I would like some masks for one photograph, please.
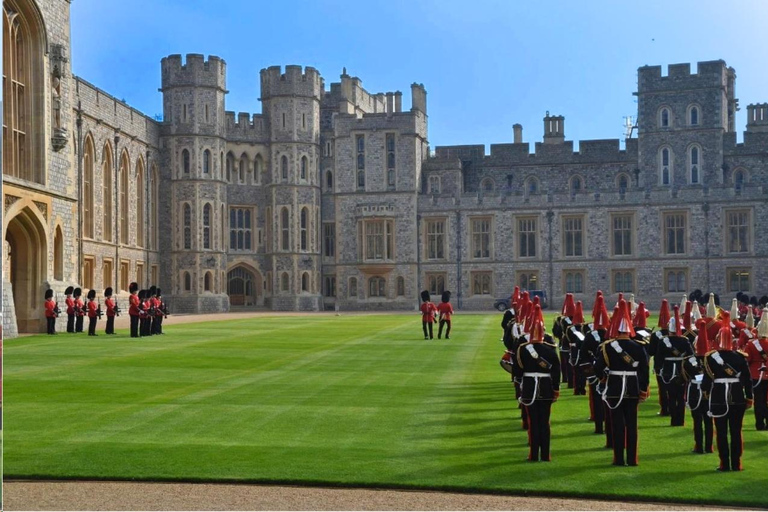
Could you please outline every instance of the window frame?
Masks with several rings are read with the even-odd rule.
[[[539,252],[538,250],[540,246],[538,216],[517,216],[515,219],[515,240],[517,243],[517,248],[516,255],[517,259],[529,260],[539,258]],[[533,231],[523,231],[522,226],[524,222],[533,222]],[[531,240],[528,238],[532,236],[533,246],[533,254],[528,254]],[[526,254],[523,254],[523,239],[524,233],[526,237]]]
[[[669,267],[663,269],[662,278],[663,281],[662,288],[666,294],[673,294],[686,293],[689,289],[689,269],[682,267]],[[674,274],[675,280],[675,285],[674,289],[669,286],[669,279],[672,274]],[[682,289],[679,285],[680,274],[682,274],[684,279]]]
[[[753,254],[754,241],[753,208],[723,208],[723,228],[724,254],[728,255],[741,256],[749,255]],[[731,225],[730,221],[731,215],[746,214],[746,222],[744,226],[746,229],[746,251],[731,251]]]
[[[472,216],[468,218],[469,238],[470,242],[469,247],[470,248],[469,259],[476,260],[490,260],[494,258],[494,236],[493,236],[495,227],[494,216],[484,215],[486,216]],[[476,245],[477,243],[476,236],[481,236],[487,233],[488,239],[487,255],[483,255],[482,245],[484,245],[481,240],[480,256],[474,256],[478,252]],[[488,231],[475,231],[475,222],[488,222]]]
[[[439,217],[433,218],[431,217],[424,219],[425,260],[432,261],[442,261],[446,260],[448,256],[447,243],[448,218],[444,217]],[[442,225],[442,232],[431,232],[429,228],[439,226]],[[434,238],[434,250],[435,257],[432,256],[433,242]]]
[[[359,253],[361,261],[368,262],[388,262],[395,261],[396,257],[395,226],[395,220],[391,218],[385,218],[376,217],[372,218],[366,218],[359,221],[358,226]],[[381,252],[383,256],[381,258],[373,257],[369,254],[370,244],[379,245],[373,237],[382,237],[381,244]],[[381,223],[381,233],[369,232],[368,228]]]
[[[635,212],[618,211],[616,212],[609,212],[608,219],[609,224],[608,229],[610,240],[610,256],[613,258],[629,258],[634,257],[637,245],[636,242],[636,217]],[[616,251],[615,240],[615,220],[621,217],[627,217],[630,221],[630,225],[628,229],[622,228],[622,231],[628,230],[630,250],[628,254],[618,254]],[[621,240],[625,240],[623,236]]]
[[[471,297],[492,297],[494,292],[493,271],[470,271],[470,288],[469,292]],[[485,292],[486,284],[488,289],[487,293]],[[476,292],[479,288],[480,292]]]
[[[586,269],[564,269],[562,272],[562,285],[563,293],[582,294],[587,289],[586,282]],[[581,278],[581,290],[577,291],[575,288],[575,280],[574,283],[574,287],[568,287],[568,281],[569,275],[573,277],[574,280],[577,275]]]
[[[436,272],[428,271],[424,273],[424,281],[426,285],[426,289],[429,291],[430,295],[439,296],[447,289],[448,276],[447,272],[437,271]]]
[[[635,268],[621,268],[617,269],[611,269],[611,289],[613,294],[620,293],[634,293],[637,288],[636,282],[636,278],[637,274]],[[624,289],[619,290],[616,279],[619,273],[625,274],[629,274],[631,283],[631,289],[628,290]],[[624,278],[622,276],[622,281]]]
[[[515,271],[515,283],[519,286],[521,291],[530,290],[535,290],[542,289],[538,287],[540,281],[540,274],[539,270],[530,270],[523,269]],[[534,280],[537,284],[537,288],[530,287],[530,283]],[[525,276],[527,281],[528,287],[524,284],[521,278]],[[535,279],[531,279],[531,277],[535,277]]]
[[[376,275],[368,278],[368,298],[383,299],[389,298],[388,297],[386,286],[386,279],[381,276]],[[376,294],[372,293],[375,287]]]
[[[565,259],[574,259],[583,258],[587,256],[586,245],[587,237],[585,231],[585,227],[587,223],[585,214],[566,214],[561,216],[562,246],[562,257]],[[580,223],[578,233],[580,233],[580,254],[570,254],[568,250],[568,237],[569,233],[576,233],[576,230],[568,230],[567,223],[570,221],[579,221]],[[575,242],[574,244],[574,253],[575,253]]]
[[[727,293],[747,292],[745,293],[752,292],[753,282],[753,271],[752,267],[738,266],[734,267],[726,267],[726,271],[725,275],[726,283],[725,282]],[[747,287],[746,289],[735,289],[731,286],[733,281],[731,274],[735,272],[746,273]]]
[[[661,212],[662,245],[661,249],[664,256],[672,256],[672,257],[689,255],[690,249],[689,210],[667,210]],[[683,230],[682,237],[683,251],[670,252],[668,235],[668,229]],[[681,217],[683,221],[683,226],[668,226],[668,218]],[[676,235],[675,240],[676,245],[680,243]]]
[[[674,183],[674,153],[670,146],[665,145],[660,147],[657,155],[658,161],[658,185],[664,187],[672,187]],[[667,165],[664,164],[664,152],[667,151]],[[665,175],[664,175],[666,167],[667,179],[667,183],[664,182]]]

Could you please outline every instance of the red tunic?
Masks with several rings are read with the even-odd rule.
[[[422,314],[422,321],[427,323],[434,322],[435,316],[437,309],[435,305],[431,302],[424,302],[420,307]]]
[[[45,316],[48,318],[55,318],[56,316],[54,309],[55,309],[56,305],[55,301],[53,299],[49,299],[45,301]]]
[[[751,378],[755,380],[760,379],[761,377],[759,369],[763,366],[768,366],[768,338],[761,338],[759,339],[755,339],[747,343],[744,349],[747,354],[748,366],[749,364]],[[762,379],[768,379],[768,371],[762,372]],[[762,354],[755,344],[756,341],[762,349]]]
[[[65,302],[67,307],[66,312],[69,315],[73,315],[74,313],[75,300],[73,299],[71,295],[67,295]]]
[[[81,298],[77,298],[75,301],[75,305],[79,308],[79,311],[78,316],[85,316],[85,307],[84,309],[85,304]]]
[[[451,321],[451,316],[454,312],[452,305],[448,302],[442,302],[437,306],[437,310],[443,320]]]
[[[95,318],[99,315],[97,315],[98,307],[99,307],[96,301],[92,300],[88,302],[88,314],[89,318]]]
[[[105,299],[106,313],[108,317],[114,317],[116,316],[115,307],[115,300],[111,297]]]
[[[757,333],[756,329],[748,329],[745,324],[744,326],[740,328],[738,332],[737,350],[744,350],[747,344],[752,340],[757,338]]]
[[[160,311],[161,305],[161,301],[157,298],[151,298],[150,300],[151,306],[155,308],[155,316],[158,317],[163,316],[161,309]]]
[[[140,316],[139,303],[139,297],[135,294],[131,294],[129,298],[129,316]]]

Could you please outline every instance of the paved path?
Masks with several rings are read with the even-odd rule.
[[[586,510],[593,511],[636,510],[709,510],[705,507],[670,504],[486,495],[434,492],[255,485],[72,481],[11,481],[3,483],[4,510],[147,510],[361,510]]]

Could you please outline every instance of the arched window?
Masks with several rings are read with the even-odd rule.
[[[309,292],[309,275],[307,272],[303,272],[301,280],[302,292]]]
[[[495,187],[494,181],[490,178],[487,178],[482,181],[481,188],[482,192],[490,193],[494,191]]]
[[[306,207],[302,208],[300,216],[300,248],[303,252],[307,250],[307,231],[308,215],[308,211]]]
[[[220,219],[220,228],[221,226],[220,234],[221,250],[225,249],[226,245],[226,238],[225,219],[226,219],[224,207],[222,204],[220,211],[221,216]]]
[[[222,172],[223,174],[225,164],[224,163],[224,153],[223,150],[220,154],[220,161],[219,172]]]
[[[575,195],[581,192],[583,188],[583,183],[581,177],[577,176],[573,176],[570,181],[570,189],[571,195]]]
[[[136,228],[137,246],[144,247],[145,228],[145,207],[146,209],[145,198],[144,169],[143,161],[139,159],[136,165],[136,183],[137,199]]]
[[[191,276],[189,272],[183,272],[184,291],[187,292],[191,291]]]
[[[226,157],[226,181],[230,183],[232,182],[232,175],[234,164],[234,156],[230,151]]]
[[[327,190],[331,191],[333,188],[333,175],[332,171],[328,170],[327,172],[326,170],[326,186]]]
[[[94,219],[93,215],[94,209],[94,160],[95,154],[93,142],[89,135],[84,145],[83,162],[83,214],[84,218],[83,227],[83,233],[84,237],[93,239],[94,235]]]
[[[619,190],[619,192],[623,194],[624,193],[629,189],[629,185],[630,181],[628,176],[625,174],[620,174],[618,178],[617,183]]]
[[[288,160],[287,156],[283,155],[281,158],[281,178],[284,182],[288,180]]]
[[[54,280],[63,281],[63,260],[64,256],[63,249],[63,237],[61,227],[57,225],[54,238],[54,259],[53,263],[54,271]]]
[[[210,203],[206,203],[204,207],[203,214],[203,249],[211,249],[211,226],[212,208]]]
[[[300,177],[302,180],[306,180],[307,178],[308,160],[306,156],[302,156],[301,161]]]
[[[287,272],[283,272],[281,276],[281,291],[286,292],[290,291],[289,290],[289,276]]]
[[[253,176],[254,182],[262,182],[263,163],[263,159],[259,153],[254,160],[254,172]]]
[[[213,278],[212,273],[209,271],[205,273],[204,280],[204,291],[208,292],[212,291],[212,286]]]
[[[698,146],[692,146],[689,151],[689,175],[691,184],[696,184],[700,183],[700,166],[699,162],[700,156],[700,150]]]
[[[113,175],[113,168],[111,148],[108,142],[104,146],[102,164],[103,188],[103,225],[102,230],[104,241],[113,241],[112,228],[112,217]]]
[[[150,228],[149,228],[151,248],[157,251],[158,247],[159,230],[158,225],[159,195],[159,188],[158,173],[156,165],[153,164],[151,173],[150,196]]]
[[[205,174],[209,174],[210,172],[210,167],[211,153],[207,148],[203,153],[203,173]]]
[[[121,160],[120,167],[119,197],[120,205],[120,242],[126,246],[129,242],[129,193],[129,181],[128,177],[129,173],[129,163],[127,153],[123,153]]]
[[[349,279],[349,283],[348,296],[351,297],[357,297],[358,294],[357,289],[358,286],[357,279],[358,278],[352,277]]]
[[[663,128],[668,128],[671,124],[671,114],[669,108],[664,107],[660,110],[659,119],[659,126]]]
[[[525,191],[526,195],[534,195],[538,193],[538,180],[535,178],[529,178],[525,183]]]
[[[289,250],[289,215],[288,208],[284,207],[281,211],[281,248],[284,252]]]
[[[182,152],[182,170],[184,175],[189,175],[190,171],[190,154],[188,150],[184,149]]]
[[[733,172],[733,184],[735,189],[740,190],[742,189],[746,181],[746,174],[742,169],[738,169]]]
[[[671,185],[671,164],[672,160],[671,155],[671,150],[668,148],[662,148],[660,152],[659,161],[660,166],[659,170],[660,176],[660,181],[661,185]]]
[[[245,183],[246,170],[248,166],[248,157],[244,152],[241,156],[239,163],[239,183]]]
[[[700,125],[699,124],[699,108],[696,106],[692,106],[690,107],[689,108],[689,116],[688,114],[689,121],[689,125],[694,126]]]
[[[192,220],[191,208],[189,204],[185,203],[183,206],[183,224],[184,228],[183,235],[183,243],[184,249],[191,249],[191,218]]]
[[[397,291],[397,296],[404,296],[405,294],[405,281],[403,277],[399,276],[397,279],[397,287],[396,285]]]
[[[385,297],[385,279],[378,276],[374,276],[369,279],[369,297]]]

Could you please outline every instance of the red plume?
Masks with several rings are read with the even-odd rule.
[[[662,329],[668,329],[669,324],[670,320],[670,315],[668,303],[667,299],[663,299],[661,305],[659,316],[658,327]]]
[[[733,337],[730,325],[730,312],[723,311],[722,316],[722,326],[718,335],[719,337],[719,348],[722,350],[733,350]]]
[[[573,317],[575,313],[575,306],[572,293],[567,293],[565,297],[565,301],[564,302],[562,311],[562,315],[569,317]]]
[[[677,336],[682,336],[682,327],[680,319],[679,311],[679,307],[680,306],[676,305],[673,307],[675,323],[675,330],[674,334]]]
[[[707,323],[706,319],[702,318],[696,322],[696,326],[698,330],[698,335],[695,342],[695,354],[698,356],[703,356],[711,349],[709,341],[706,327]]]
[[[691,319],[693,304],[691,301],[686,301],[685,308],[683,315],[683,327],[688,331],[690,331],[692,326],[691,323],[692,317]]]
[[[580,325],[584,324],[583,309],[582,301],[577,301],[575,307],[575,311],[573,319],[573,323],[576,325]]]
[[[640,302],[635,313],[634,322],[634,326],[637,328],[642,329],[646,328],[647,324],[647,319],[650,314],[645,308],[644,302]]]
[[[545,329],[542,311],[540,305],[536,304],[530,317],[532,319],[531,324],[530,337],[530,341],[534,343],[537,342],[542,342],[544,339],[544,333]]]

